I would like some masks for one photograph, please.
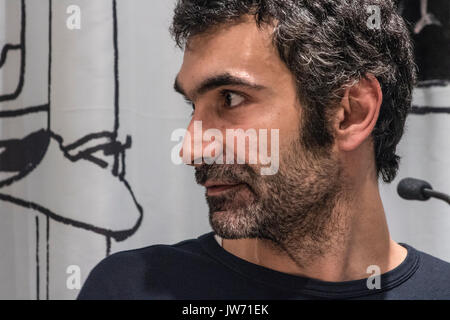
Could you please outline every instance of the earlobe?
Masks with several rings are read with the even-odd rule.
[[[381,87],[377,79],[372,75],[368,75],[361,79],[358,83],[346,89],[338,110],[336,117],[336,141],[340,150],[345,151],[351,151],[359,147],[371,134],[377,122],[382,101],[382,94]]]

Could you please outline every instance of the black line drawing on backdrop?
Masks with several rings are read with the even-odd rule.
[[[435,88],[450,89],[450,60],[448,56],[450,52],[450,38],[447,37],[450,33],[450,2],[447,0],[398,0],[398,10],[409,24],[412,38],[414,42],[416,60],[418,67],[419,79],[416,89],[424,91]],[[417,115],[440,114],[450,114],[450,104],[447,106],[437,105],[430,105],[426,103],[428,105],[413,105],[409,113]]]
[[[421,10],[421,17],[419,21],[415,24],[414,31],[415,34],[419,34],[423,29],[425,27],[429,25],[433,25],[443,26],[440,22],[432,13],[428,12],[428,0],[421,0],[420,6]]]
[[[112,240],[123,241],[136,233],[142,222],[144,210],[137,200],[130,185],[125,177],[126,173],[126,151],[132,147],[132,137],[127,134],[125,142],[121,142],[118,135],[120,123],[119,88],[119,61],[118,38],[117,7],[116,0],[112,0],[112,9],[113,33],[110,38],[113,42],[114,68],[114,125],[111,131],[93,132],[69,144],[65,143],[63,137],[50,129],[50,119],[52,111],[51,93],[52,87],[52,0],[48,0],[48,93],[48,102],[42,105],[20,107],[20,109],[0,111],[0,120],[18,117],[26,115],[42,113],[47,115],[47,127],[32,133],[21,139],[0,140],[0,173],[7,173],[8,177],[0,180],[0,200],[35,211],[36,239],[36,298],[39,299],[40,286],[39,271],[40,266],[39,255],[39,243],[45,237],[46,259],[46,298],[49,299],[49,277],[50,244],[49,237],[51,221],[86,230],[105,237],[106,243],[106,257],[110,254]],[[112,168],[110,173],[116,183],[121,184],[124,191],[123,196],[129,197],[137,212],[130,228],[114,230],[101,225],[97,225],[65,216],[63,212],[55,212],[51,208],[25,198],[16,197],[12,194],[3,193],[5,188],[27,178],[30,173],[38,169],[45,159],[48,150],[53,143],[57,145],[65,160],[74,163],[81,161],[86,161],[99,170],[107,170],[109,165],[105,158],[112,157]],[[0,73],[8,60],[8,54],[13,51],[20,51],[20,74],[18,86],[13,93],[0,93],[0,102],[15,100],[20,96],[24,85],[27,63],[26,59],[27,15],[27,0],[20,0],[21,24],[20,43],[6,44],[1,48],[0,63]],[[39,222],[44,219],[46,233],[44,237],[39,236]],[[105,144],[96,142],[107,139]],[[97,156],[98,152],[102,152],[102,157]]]

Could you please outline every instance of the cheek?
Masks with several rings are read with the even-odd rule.
[[[235,163],[245,163],[253,165],[265,165],[260,159],[265,156],[269,162],[273,162],[273,157],[281,157],[284,150],[288,150],[299,138],[299,129],[300,123],[298,110],[295,105],[291,107],[285,104],[267,103],[241,108],[239,112],[233,113],[232,121],[226,117],[216,117],[203,126],[206,128],[214,127],[220,131],[222,136],[222,145],[225,163],[227,154],[234,154]],[[227,138],[228,132],[231,132],[231,139]],[[227,115],[231,116],[232,112]],[[237,162],[239,158],[241,162]]]
[[[280,153],[292,148],[292,146],[298,142],[300,135],[300,116],[297,110],[293,110],[290,108],[285,108],[283,112],[279,112],[272,123],[272,128],[277,128],[279,133],[279,143]]]
[[[293,154],[297,154],[301,151],[299,147],[301,125],[299,112],[293,108],[283,108],[284,112],[279,112],[273,117],[273,121],[271,123],[271,133],[268,142],[267,151],[277,151],[278,153],[280,166],[284,161],[291,161],[290,158]],[[278,130],[275,132],[272,130]],[[274,133],[278,133],[275,136]]]

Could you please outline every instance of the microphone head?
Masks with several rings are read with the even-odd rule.
[[[427,200],[431,197],[423,192],[424,189],[432,189],[431,185],[425,181],[413,178],[403,178],[399,183],[397,189],[398,194],[403,198],[409,200],[418,200],[423,201]]]

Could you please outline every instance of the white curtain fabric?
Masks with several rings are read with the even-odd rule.
[[[194,184],[192,168],[174,165],[171,161],[171,152],[176,143],[170,140],[172,131],[187,126],[190,110],[171,88],[182,61],[182,53],[176,48],[168,33],[174,1],[158,0],[0,0],[0,294],[0,299],[74,299],[79,292],[75,278],[79,270],[81,286],[92,268],[103,258],[113,252],[160,243],[172,243],[210,231],[202,188]],[[450,150],[447,138],[450,133],[450,115],[444,111],[409,116],[406,134],[399,148],[403,159],[398,179],[392,185],[380,185],[390,227],[395,240],[408,243],[450,261],[450,211],[448,206],[438,201],[420,203],[401,200],[395,190],[399,178],[413,176],[429,180],[437,189],[450,191],[449,172]],[[419,88],[414,95],[416,106],[449,107],[450,86]]]

